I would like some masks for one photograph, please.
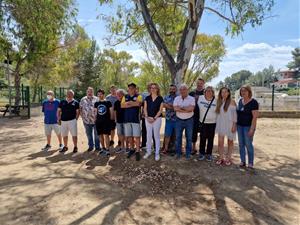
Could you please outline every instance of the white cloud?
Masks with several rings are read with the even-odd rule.
[[[294,48],[294,47],[287,45],[275,45],[273,46],[267,43],[247,43],[239,47],[231,49],[231,48],[227,49],[227,54],[220,65],[220,73],[218,77],[214,79],[211,83],[215,85],[220,81],[226,79],[224,78],[228,76],[243,69],[248,70],[252,72],[256,72],[261,70],[270,65],[273,65],[275,69],[285,68],[288,62],[292,59],[291,52]]]
[[[78,23],[83,24],[89,24],[94,23],[99,21],[96,19],[78,19]]]
[[[290,39],[286,40],[287,42],[296,43],[299,45],[300,45],[300,38],[296,38],[294,39]]]

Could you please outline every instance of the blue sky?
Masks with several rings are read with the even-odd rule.
[[[291,50],[300,46],[300,0],[275,0],[276,3],[271,14],[278,16],[265,20],[262,26],[256,28],[246,27],[243,34],[234,38],[225,35],[225,23],[216,16],[207,12],[204,14],[200,24],[200,32],[208,34],[219,34],[224,37],[227,53],[220,66],[220,72],[218,77],[210,83],[214,84],[235,72],[243,69],[247,69],[253,72],[256,72],[272,64],[277,69],[283,69],[287,63],[291,60]],[[105,26],[105,22],[96,18],[100,14],[108,14],[114,10],[109,6],[100,6],[97,0],[77,0],[79,10],[77,18],[79,22],[85,29],[90,36],[95,38],[99,44],[101,48],[110,47],[105,45],[104,38],[108,36]],[[140,61],[145,59],[145,53],[136,45],[133,44],[129,45],[123,44],[115,47],[118,50],[125,50],[132,54],[135,60]]]

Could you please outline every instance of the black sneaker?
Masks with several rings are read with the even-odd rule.
[[[78,152],[78,148],[76,147],[73,148],[73,153],[77,153]]]
[[[111,146],[109,147],[114,146],[114,142],[115,141],[111,140],[109,146]]]
[[[130,158],[134,153],[135,155],[135,150],[130,150],[128,153],[127,158]]]
[[[63,153],[67,151],[68,151],[68,147],[65,146],[58,152]]]
[[[86,150],[89,152],[93,151],[93,148],[90,148],[90,147]]]
[[[96,152],[100,152],[102,150],[100,148],[96,148],[95,150]]]
[[[45,147],[42,148],[43,151],[47,151],[52,148],[51,147],[49,144],[48,144],[46,144]]]
[[[136,161],[140,161],[140,152],[136,152],[135,154],[136,158]]]
[[[104,148],[102,148],[100,149],[98,154],[101,155],[103,155],[107,150]]]

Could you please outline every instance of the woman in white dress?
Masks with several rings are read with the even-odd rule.
[[[218,135],[218,146],[219,158],[216,162],[216,164],[220,165],[224,164],[228,166],[232,164],[231,158],[233,150],[234,145],[234,141],[236,138],[236,132],[237,128],[236,124],[237,120],[236,105],[235,101],[231,99],[231,92],[227,87],[223,87],[219,92],[218,96],[216,109],[217,117],[216,128],[216,132]],[[224,141],[226,135],[228,142],[228,149],[227,154],[225,154],[224,147]]]

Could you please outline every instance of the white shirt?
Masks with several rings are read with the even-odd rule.
[[[184,107],[195,106],[195,98],[189,95],[183,99],[182,96],[177,96],[174,101],[173,106],[176,107],[174,106]],[[188,119],[192,117],[193,117],[194,113],[193,111],[191,112],[176,112],[176,116],[180,119],[184,119],[182,120]]]
[[[206,100],[206,99],[203,94],[202,96],[199,96],[198,103],[197,103],[199,107],[200,114],[199,119],[200,117],[199,121],[202,122],[205,114],[209,105],[211,101]],[[204,123],[211,124],[216,123],[216,121],[217,115],[215,111],[216,109],[216,99],[214,99],[208,112],[205,120]]]

